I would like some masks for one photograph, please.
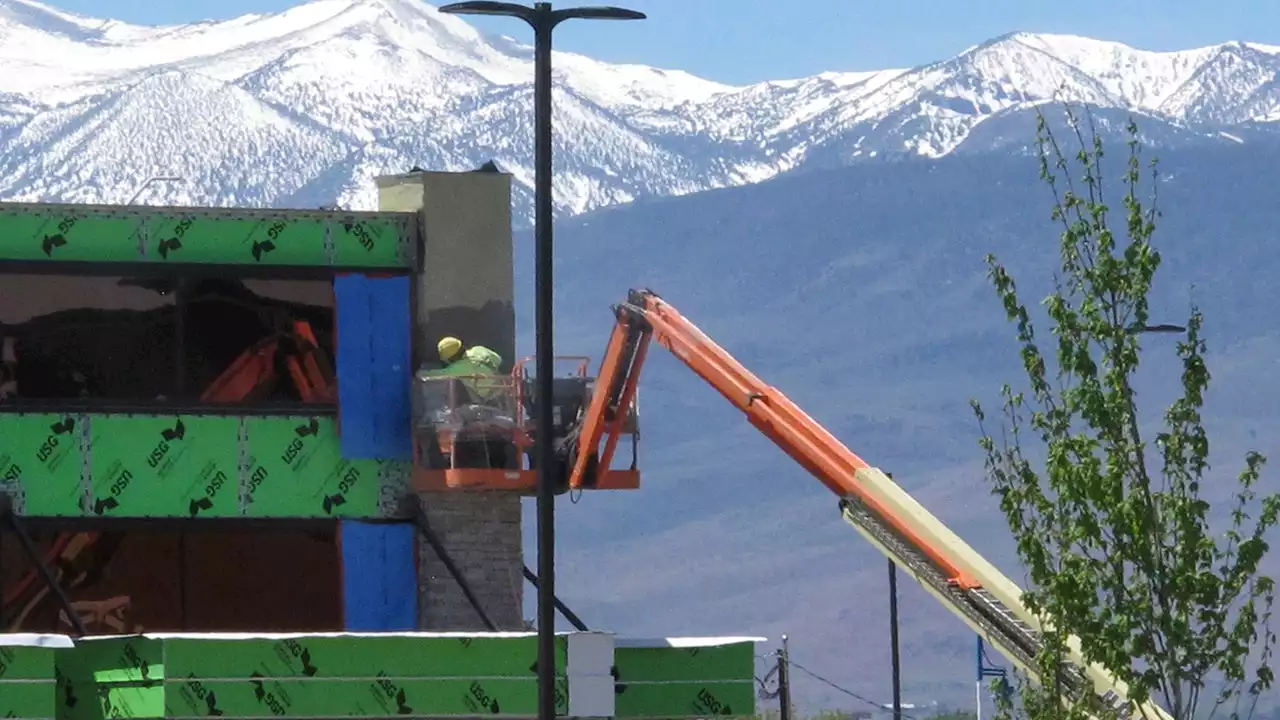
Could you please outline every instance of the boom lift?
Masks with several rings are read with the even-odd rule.
[[[939,601],[1022,670],[1035,675],[1034,658],[1040,646],[1040,621],[1021,603],[1021,589],[942,524],[883,472],[864,461],[778,390],[764,383],[671,306],[649,290],[632,290],[626,302],[613,307],[617,321],[607,345],[591,399],[577,431],[568,485],[572,489],[593,487],[609,465],[626,424],[641,369],[650,341],[655,339],[747,416],[748,421],[839,497],[841,516],[884,554],[910,574]],[[1069,639],[1069,661],[1085,673],[1098,714],[1108,709],[1122,719],[1137,715],[1148,719],[1169,720],[1170,716],[1151,701],[1139,706],[1129,700],[1126,686],[1097,665],[1084,661],[1077,638]],[[1071,695],[1089,699],[1080,685],[1069,678]]]

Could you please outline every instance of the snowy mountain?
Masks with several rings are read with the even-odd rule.
[[[532,203],[532,48],[481,34],[459,17],[443,15],[418,0],[314,0],[281,13],[178,26],[146,27],[75,15],[29,0],[0,1],[0,198],[122,202],[149,176],[179,174],[186,183],[152,187],[141,201],[186,204],[374,207],[372,176],[416,166],[463,171],[492,158],[516,177],[518,212],[526,218]],[[676,71],[633,65],[611,65],[570,53],[557,53],[557,212],[575,214],[648,196],[669,196],[756,182],[785,172],[903,153],[935,157],[962,150],[983,151],[1026,144],[1026,113],[1054,96],[1148,116],[1143,128],[1161,143],[1177,144],[1249,142],[1272,138],[1271,124],[1280,118],[1280,48],[1241,42],[1166,54],[1072,36],[1013,33],[966,50],[955,57],[913,69],[821,75],[742,86],[724,85]]]

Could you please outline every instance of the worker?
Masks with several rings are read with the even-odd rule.
[[[465,349],[461,340],[455,337],[449,336],[441,339],[437,345],[437,352],[443,367],[439,369],[424,371],[423,378],[439,377],[462,376],[461,383],[472,395],[474,400],[481,402],[489,401],[503,387],[502,383],[484,379],[484,377],[499,375],[502,358],[498,353],[486,347],[477,345]]]
[[[498,353],[486,347],[478,345],[466,348],[458,338],[450,336],[441,339],[437,345],[438,355],[444,366],[437,374],[450,376],[465,375],[493,375],[499,372],[502,359]]]
[[[498,396],[503,389],[510,387],[509,383],[498,379],[502,358],[497,352],[480,345],[466,347],[457,337],[447,336],[438,341],[437,352],[444,367],[419,371],[419,378],[426,379],[449,377],[458,377],[461,385],[467,390],[472,402],[490,404],[495,400],[502,400]]]
[[[469,402],[484,406],[496,406],[498,410],[504,405],[502,391],[510,387],[509,378],[499,379],[502,357],[493,350],[480,345],[465,347],[462,341],[456,337],[448,336],[439,340],[436,351],[444,367],[419,373],[424,379],[455,377],[471,397]],[[495,439],[481,429],[480,437],[470,438],[471,433],[463,429],[455,438],[454,449],[456,466],[506,467],[507,462],[509,438]]]

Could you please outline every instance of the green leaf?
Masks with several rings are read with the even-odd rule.
[[[996,703],[1000,717],[1065,718],[1114,716],[1095,699],[1064,650],[1067,635],[1077,637],[1082,654],[1128,685],[1130,700],[1154,700],[1177,720],[1189,720],[1209,702],[1216,708],[1248,707],[1275,684],[1270,662],[1276,637],[1270,628],[1275,583],[1259,571],[1280,512],[1280,495],[1257,495],[1265,458],[1256,452],[1246,453],[1224,529],[1211,527],[1214,509],[1200,493],[1209,471],[1210,440],[1201,415],[1210,381],[1202,312],[1192,306],[1184,335],[1176,344],[1181,394],[1163,413],[1163,426],[1147,440],[1132,380],[1145,354],[1137,328],[1150,325],[1149,294],[1162,260],[1156,241],[1158,163],[1144,160],[1137,123],[1126,122],[1128,152],[1118,186],[1105,181],[1104,146],[1089,111],[1064,106],[1072,150],[1054,135],[1044,114],[1037,113],[1038,170],[1052,201],[1047,217],[1059,227],[1053,290],[1038,306],[1049,326],[1050,348],[1041,347],[1034,320],[1010,270],[989,253],[985,258],[989,278],[1013,331],[1025,376],[1025,392],[1003,385],[1000,428],[987,433],[988,416],[979,400],[972,401],[986,473],[1030,580],[1023,603],[1053,629],[1042,636],[1033,673],[1018,680],[1016,697]],[[1218,690],[1209,690],[1218,677],[1226,680]]]

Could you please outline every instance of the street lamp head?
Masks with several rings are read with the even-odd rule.
[[[449,14],[481,15],[518,17],[533,25],[541,19],[550,20],[554,24],[571,19],[628,20],[646,19],[646,15],[640,12],[612,6],[598,6],[576,7],[552,10],[549,3],[537,3],[534,7],[508,2],[500,2],[489,0],[467,0],[438,7],[439,12]]]
[[[1161,324],[1157,325],[1150,325],[1133,327],[1128,331],[1132,334],[1163,333],[1183,333],[1187,331],[1185,327],[1173,324]]]
[[[570,7],[555,12],[564,19],[578,18],[585,19],[618,20],[642,20],[648,18],[644,13],[622,8],[609,6]]]
[[[513,16],[527,19],[535,12],[534,8],[515,3],[484,0],[471,0],[453,3],[437,8],[439,12],[447,14],[490,15]]]

